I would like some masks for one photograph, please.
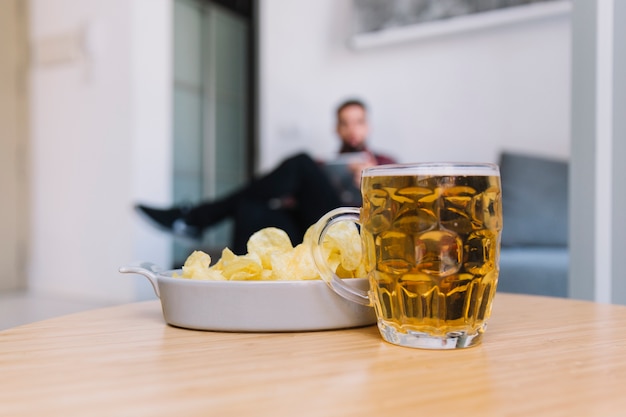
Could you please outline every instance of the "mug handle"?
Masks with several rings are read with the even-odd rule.
[[[360,225],[360,209],[352,207],[340,207],[329,212],[318,220],[313,229],[312,242],[312,253],[314,262],[320,274],[329,287],[339,295],[350,301],[367,306],[372,306],[368,292],[359,289],[348,285],[340,278],[334,272],[327,263],[324,256],[322,247],[326,233],[332,225],[342,221],[350,221]]]

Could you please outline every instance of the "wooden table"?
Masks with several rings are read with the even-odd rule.
[[[190,331],[165,325],[158,301],[142,302],[70,315],[0,332],[0,416],[239,416],[260,415],[283,416],[597,416],[626,416],[626,306],[603,305],[580,301],[498,293],[490,325],[482,345],[464,350],[434,351],[398,347],[382,341],[376,327],[322,332],[270,334],[245,334]]]

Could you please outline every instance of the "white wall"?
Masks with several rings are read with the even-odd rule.
[[[169,266],[169,239],[145,226],[132,210],[133,203],[140,199],[149,199],[153,202],[167,203],[170,196],[171,169],[170,132],[170,43],[171,6],[167,0],[33,0],[31,6],[31,37],[33,60],[31,76],[32,188],[32,213],[30,237],[29,286],[32,290],[109,301],[122,301],[149,297],[148,284],[116,272],[119,266],[138,260],[151,260]]]
[[[507,149],[561,156],[569,156],[570,66],[570,23],[567,15],[460,34],[357,51],[347,47],[350,34],[351,0],[318,0],[314,1],[264,0],[260,2],[260,165],[265,170],[293,151],[304,149],[321,156],[331,154],[338,149],[334,132],[334,108],[344,97],[356,95],[370,103],[373,132],[370,140],[373,148],[388,151],[404,162],[431,160],[447,160],[496,161],[500,150]]]

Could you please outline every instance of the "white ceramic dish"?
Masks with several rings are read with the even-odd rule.
[[[297,281],[207,281],[193,280],[171,277],[175,273],[181,274],[180,270],[159,271],[153,264],[143,264],[139,267],[129,266],[120,268],[120,272],[140,274],[148,278],[161,302],[164,319],[170,325],[191,329],[218,331],[247,332],[271,332],[324,330],[365,326],[377,322],[373,308],[360,305],[349,301],[336,294],[321,280]],[[350,279],[345,282],[365,290],[369,287],[366,279]]]

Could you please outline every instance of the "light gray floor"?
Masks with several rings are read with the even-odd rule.
[[[0,330],[6,329],[24,324],[64,315],[96,308],[106,307],[108,305],[100,302],[92,302],[80,300],[68,299],[42,294],[30,293],[26,291],[11,291],[7,292],[0,292]]]

